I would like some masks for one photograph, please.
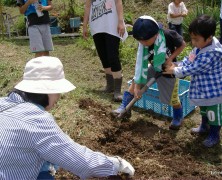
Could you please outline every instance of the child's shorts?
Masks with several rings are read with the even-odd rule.
[[[175,78],[170,78],[162,76],[160,76],[156,81],[158,86],[159,94],[159,98],[162,103],[167,104],[173,106],[179,106],[180,104],[180,102],[178,94],[179,83],[179,79]],[[147,75],[148,82],[150,78],[155,77],[156,72],[151,64],[150,66],[149,64],[148,69],[148,77]]]
[[[29,37],[30,43],[30,48],[31,52],[35,53],[37,52],[41,52],[52,51],[53,49],[52,37],[51,35],[50,26],[47,24],[44,24],[40,25],[33,25],[28,28]]]
[[[208,106],[200,106],[200,114],[203,116],[207,116],[207,117],[209,121],[207,122],[211,125],[220,126],[222,125],[222,104],[216,104],[218,105]]]

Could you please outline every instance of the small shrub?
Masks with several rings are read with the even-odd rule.
[[[66,2],[65,1],[59,5],[58,4],[58,8],[53,11],[57,11],[53,13],[58,17],[59,23],[59,25],[62,29],[62,31],[67,32],[71,32],[72,30],[70,26],[70,21],[69,23],[70,18],[79,17],[80,17],[82,21],[84,13],[84,2],[80,2],[75,0],[68,0],[70,1]]]
[[[97,53],[94,43],[92,36],[91,37],[90,32],[88,28],[89,36],[87,39],[88,40],[86,40],[82,38],[83,36],[83,30],[82,25],[79,30],[80,38],[78,38],[76,44],[85,49],[88,49],[92,51],[93,55],[97,55]]]
[[[133,14],[129,12],[128,12],[124,14],[124,19],[126,24],[131,24],[132,26],[133,22]]]
[[[17,20],[16,27],[17,25],[17,29],[20,35],[25,35],[26,33],[26,27],[25,20],[23,15],[20,15]]]
[[[17,1],[15,0],[3,0],[3,5],[8,6],[15,6]]]

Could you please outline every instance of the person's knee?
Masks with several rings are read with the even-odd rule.
[[[120,62],[117,58],[117,60],[113,61],[115,60],[110,60],[110,63],[112,72],[117,72],[122,70],[122,67]],[[116,59],[116,58],[115,57],[115,59]]]

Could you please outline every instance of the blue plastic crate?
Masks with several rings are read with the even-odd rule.
[[[157,87],[157,83],[154,83],[142,96],[142,98],[137,101],[134,105],[134,106],[148,110],[151,110],[159,114],[170,117],[173,117],[173,110],[172,106],[165,104],[161,103],[159,99],[159,91]],[[189,86],[190,82],[186,80],[181,80],[180,78],[179,83],[179,87],[178,91],[180,100],[183,106],[183,117],[187,116],[189,113],[195,109],[195,106],[190,106],[188,96],[189,90]],[[131,80],[127,83],[130,85],[131,84]]]
[[[80,26],[81,21],[80,17],[76,17],[74,18],[70,18],[70,27],[73,28],[79,28]]]
[[[57,17],[51,16],[50,17],[50,27],[57,27],[58,25],[58,21]]]
[[[61,27],[50,27],[51,33],[52,35],[57,34],[61,34]]]

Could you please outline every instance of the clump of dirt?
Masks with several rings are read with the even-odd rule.
[[[111,112],[107,109],[111,109],[111,106],[105,106],[98,103],[94,101],[90,98],[85,98],[87,99],[80,99],[79,102],[79,108],[82,109],[88,110],[91,114],[92,115],[97,116],[95,117],[100,116],[104,117],[105,116],[109,116],[110,118],[110,113],[108,112]]]
[[[179,131],[172,131],[168,129],[168,124],[160,126],[156,125],[155,121],[160,121],[149,115],[148,119],[140,116],[130,120],[122,122],[114,119],[108,114],[111,112],[112,107],[101,104],[89,98],[79,100],[79,107],[87,112],[90,117],[89,124],[92,128],[87,136],[82,136],[78,142],[83,143],[88,147],[94,150],[102,152],[108,155],[117,155],[129,161],[135,167],[135,175],[132,179],[189,179],[221,179],[222,170],[221,159],[221,147],[219,146],[214,149],[205,149],[201,144],[202,139],[195,139],[195,136],[193,142],[188,139],[187,128],[183,126]],[[61,169],[56,176],[56,179],[79,179],[79,178]],[[91,178],[94,179],[130,179],[119,175],[105,178]],[[213,170],[205,164],[206,160],[214,164]],[[221,172],[216,174],[212,175],[212,172]],[[78,126],[82,127],[81,123],[79,122]]]
[[[94,102],[92,99],[88,98],[86,99],[80,99],[79,102],[79,108],[82,109],[88,109],[92,107],[90,106],[94,106],[97,104],[95,103]]]

